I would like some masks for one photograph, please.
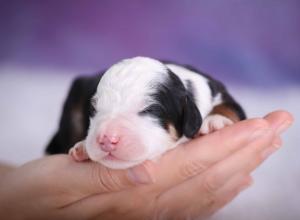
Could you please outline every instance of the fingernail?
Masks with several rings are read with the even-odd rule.
[[[266,159],[278,149],[274,147],[270,147],[266,149],[261,153],[261,155],[262,159]]]
[[[292,122],[290,121],[286,121],[283,123],[277,128],[276,133],[279,134],[280,134],[287,130],[287,128],[289,128],[291,126]]]
[[[254,131],[250,137],[250,141],[257,139],[263,136],[267,135],[271,133],[271,129],[259,129],[261,130],[256,130],[255,133]]]
[[[281,147],[282,143],[281,139],[279,138],[281,137],[276,137],[272,144],[273,147],[277,149],[279,149]]]
[[[138,167],[130,168],[128,171],[128,176],[131,181],[138,184],[147,184],[152,183],[154,182],[152,178],[150,176],[145,169],[139,166]]]

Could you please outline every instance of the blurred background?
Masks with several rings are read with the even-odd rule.
[[[244,107],[249,117],[258,117],[276,109],[285,109],[293,113],[296,121],[300,113],[300,0],[253,0],[249,1],[235,0],[220,1],[208,0],[199,1],[193,0],[182,0],[146,1],[139,0],[124,1],[108,0],[96,1],[56,0],[32,1],[1,0],[0,6],[0,160],[15,164],[20,164],[43,155],[44,148],[57,127],[62,105],[72,79],[77,75],[95,73],[108,67],[122,59],[137,56],[144,56],[175,61],[179,63],[192,65],[223,81],[234,96]],[[300,193],[299,134],[300,126],[297,120],[293,127],[283,136],[284,146],[254,173],[255,185],[243,193],[228,206],[212,217],[212,219],[232,220],[253,219],[264,220],[273,219],[300,220]]]

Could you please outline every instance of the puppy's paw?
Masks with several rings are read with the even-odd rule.
[[[77,142],[69,151],[69,155],[76,161],[83,161],[89,159],[88,155],[85,149],[84,143],[82,140],[81,142]]]
[[[210,115],[206,117],[203,121],[202,125],[200,129],[200,134],[208,134],[215,131],[223,128],[229,125],[233,124],[233,121],[224,116],[217,114],[213,114],[215,115]]]

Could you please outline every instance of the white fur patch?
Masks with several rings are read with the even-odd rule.
[[[212,132],[223,128],[229,125],[233,124],[233,122],[229,119],[228,118],[218,114],[213,114],[215,115],[210,115],[206,117],[203,121],[200,131],[200,134],[207,134]]]
[[[145,100],[146,97],[150,98],[149,96],[153,91],[158,82],[163,82],[167,75],[166,69],[164,65],[158,61],[150,58],[136,57],[137,58],[127,59],[122,61],[109,68],[100,80],[94,99],[96,103],[96,110],[101,112],[101,116],[108,114],[109,115],[113,115],[121,113],[123,114],[127,112],[136,112],[143,109],[145,106],[149,105],[152,101],[151,99]]]

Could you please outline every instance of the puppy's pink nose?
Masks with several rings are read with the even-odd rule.
[[[100,147],[101,149],[106,152],[111,152],[117,149],[117,145],[120,139],[118,136],[112,136],[110,137],[106,135],[101,136],[98,140],[100,145]]]

